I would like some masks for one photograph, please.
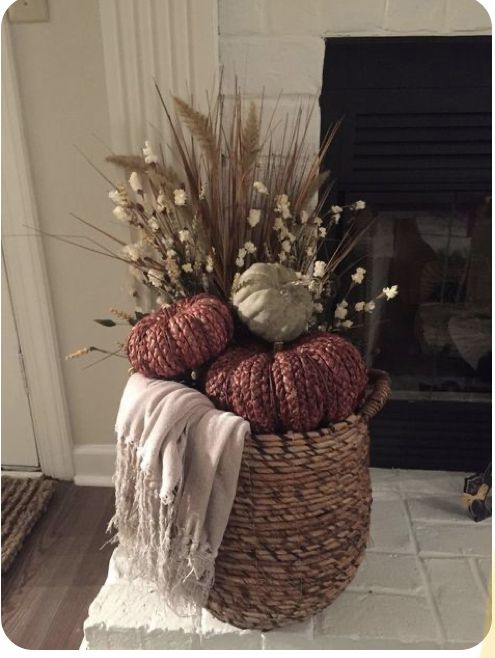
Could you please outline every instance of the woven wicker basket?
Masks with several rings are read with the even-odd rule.
[[[319,431],[278,435],[254,435],[245,445],[237,492],[229,521],[215,565],[215,582],[210,594],[208,608],[215,617],[240,628],[267,630],[310,617],[330,604],[353,578],[362,559],[368,538],[371,501],[368,422],[384,405],[390,394],[389,376],[381,371],[370,371],[371,391],[358,413]]]

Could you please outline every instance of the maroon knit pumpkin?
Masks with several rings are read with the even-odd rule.
[[[134,326],[128,338],[127,350],[129,360],[135,371],[150,377],[172,379],[204,364],[221,353],[232,338],[233,330],[232,316],[227,306],[218,298],[208,294],[203,293],[179,301],[173,305],[147,315]]]
[[[315,332],[301,338],[275,353],[258,346],[230,348],[209,367],[205,382],[205,392],[219,408],[229,410],[249,420],[253,432],[310,431],[327,423],[344,419],[354,411],[362,396],[367,383],[367,369],[359,351],[350,343],[341,337],[334,334]]]

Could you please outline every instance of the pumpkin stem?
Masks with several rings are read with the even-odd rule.
[[[273,345],[273,352],[275,353],[279,352],[283,350],[284,344],[282,341],[276,341]]]

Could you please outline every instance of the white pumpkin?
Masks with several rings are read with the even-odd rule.
[[[295,271],[279,264],[261,263],[256,263],[251,266],[238,278],[232,291],[232,302],[237,311],[240,318],[249,328],[253,333],[270,342],[284,342],[294,340],[306,330],[313,310],[313,301],[311,295],[298,279]]]

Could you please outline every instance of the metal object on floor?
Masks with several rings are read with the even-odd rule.
[[[473,475],[465,478],[464,485],[464,490],[463,501],[470,515],[475,522],[481,521],[491,516],[492,512],[491,503],[488,499],[492,484],[492,464],[490,463],[483,473]]]

